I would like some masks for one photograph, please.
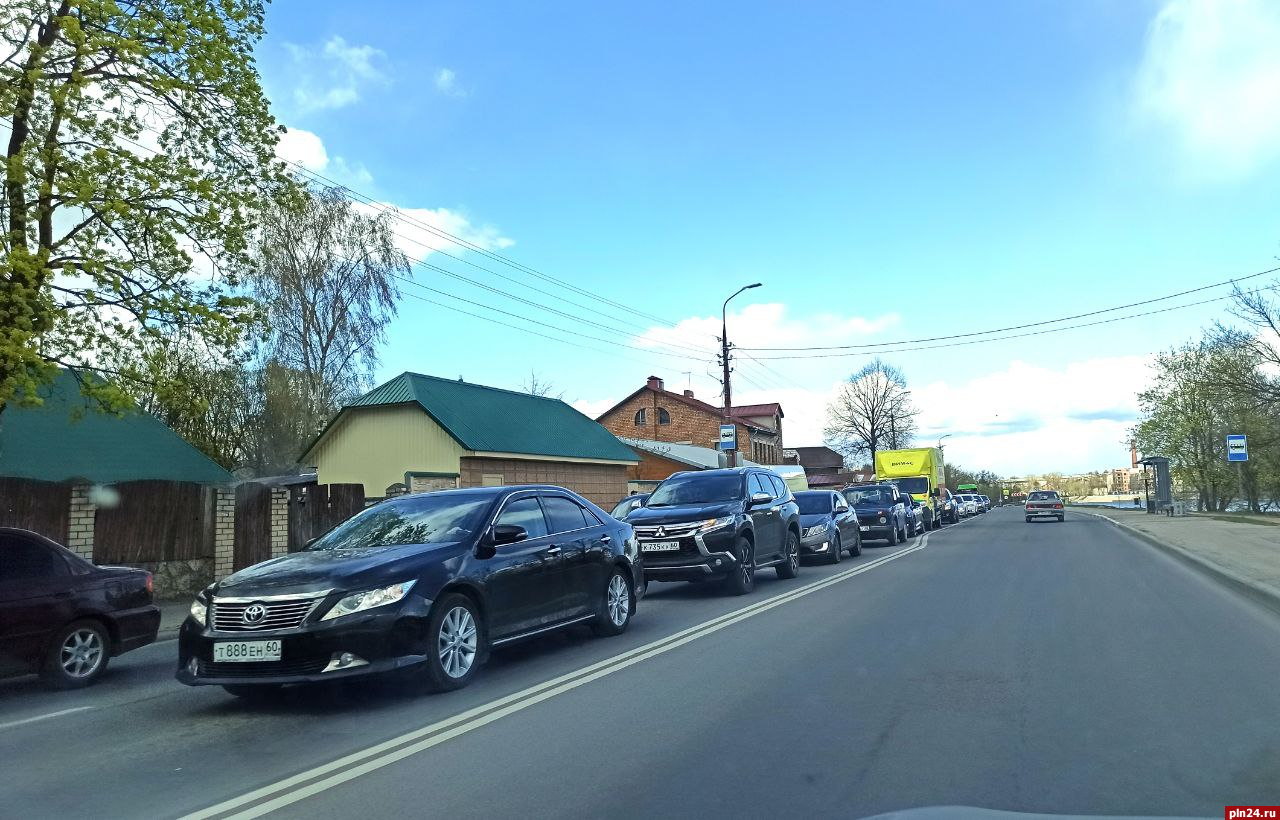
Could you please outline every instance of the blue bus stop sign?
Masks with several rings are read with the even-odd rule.
[[[1249,460],[1247,448],[1247,437],[1244,435],[1226,435],[1227,451],[1227,458],[1228,462],[1245,462]]]

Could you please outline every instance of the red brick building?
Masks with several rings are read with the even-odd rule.
[[[617,437],[686,444],[713,449],[718,447],[720,426],[723,422],[723,409],[696,398],[690,389],[679,392],[667,391],[661,378],[651,375],[645,384],[599,417],[597,421]],[[783,413],[779,403],[770,403],[731,408],[731,418],[737,429],[738,446],[743,457],[761,464],[783,464],[782,423]]]

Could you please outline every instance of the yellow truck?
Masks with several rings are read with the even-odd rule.
[[[927,530],[939,528],[950,514],[943,506],[949,493],[945,487],[944,467],[942,451],[938,448],[916,448],[896,450],[881,450],[876,453],[874,467],[877,480],[895,483],[902,492],[908,493],[922,505],[921,513]]]

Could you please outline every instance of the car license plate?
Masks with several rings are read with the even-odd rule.
[[[215,642],[213,649],[213,662],[252,662],[279,661],[282,657],[282,649],[280,640],[269,640],[267,641],[249,641]]]
[[[860,531],[865,532],[869,532],[870,528],[869,526],[860,526]]]
[[[641,546],[642,552],[658,552],[679,551],[681,545],[676,541],[654,541],[650,542],[642,542]]]

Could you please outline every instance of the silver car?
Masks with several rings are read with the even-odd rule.
[[[1059,522],[1064,521],[1065,513],[1063,500],[1055,490],[1037,490],[1029,493],[1025,503],[1025,521],[1029,523],[1036,519],[1043,518],[1055,519]]]

